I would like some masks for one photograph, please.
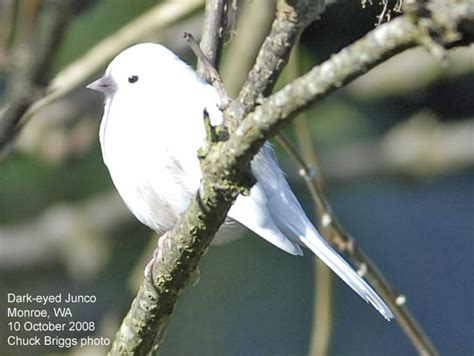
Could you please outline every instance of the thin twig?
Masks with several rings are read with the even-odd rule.
[[[206,74],[204,75],[208,80],[211,85],[215,88],[218,93],[221,100],[221,103],[224,108],[227,107],[231,100],[228,95],[225,89],[224,85],[220,76],[216,69],[204,53],[199,45],[194,38],[190,33],[184,33],[184,37],[188,44],[191,49],[202,64],[202,69]]]
[[[219,68],[219,62],[223,41],[224,32],[227,24],[227,14],[229,7],[229,0],[206,0],[205,11],[202,34],[200,44],[202,51],[210,64],[215,68]],[[210,74],[207,67],[208,65],[198,57],[197,71],[200,76],[204,76],[206,73]]]

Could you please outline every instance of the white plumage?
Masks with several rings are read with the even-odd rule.
[[[171,230],[199,187],[201,173],[197,153],[205,138],[202,111],[207,110],[212,124],[217,125],[222,122],[222,114],[219,109],[219,97],[214,88],[203,81],[192,69],[166,48],[158,44],[146,43],[136,45],[123,51],[109,64],[104,77],[90,84],[89,88],[104,92],[106,96],[104,113],[100,129],[100,139],[104,161],[119,193],[128,207],[140,221],[159,233]],[[239,196],[227,215],[231,221],[238,222],[281,249],[295,255],[302,255],[301,246],[307,247],[323,261],[359,295],[374,306],[387,320],[393,318],[392,313],[381,299],[338,253],[324,240],[306,216],[301,206],[293,194],[278,165],[270,145],[266,144],[252,161],[252,170],[257,182],[252,188],[250,196]],[[219,236],[225,235],[221,228]]]

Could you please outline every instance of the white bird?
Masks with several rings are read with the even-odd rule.
[[[123,51],[111,61],[103,77],[87,86],[92,89],[105,93],[105,107],[100,129],[100,140],[104,162],[120,195],[133,214],[144,224],[161,234],[172,229],[200,186],[201,173],[197,152],[205,139],[203,120],[203,111],[207,109],[212,125],[219,125],[222,121],[222,114],[219,109],[220,99],[215,89],[200,78],[195,71],[164,46],[151,43],[136,44]],[[230,222],[238,222],[279,248],[293,255],[302,255],[302,246],[308,248],[365,300],[370,303],[388,320],[393,319],[393,314],[380,297],[322,237],[307,217],[280,170],[271,146],[267,143],[253,159],[251,168],[257,182],[251,189],[249,196],[239,196],[229,211],[227,223],[219,230],[218,239],[227,232]]]

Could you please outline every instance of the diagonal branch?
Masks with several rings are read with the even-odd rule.
[[[253,67],[236,100],[226,111],[226,115],[230,117],[233,123],[240,122],[254,107],[259,99],[268,94],[272,89],[277,79],[288,59],[294,44],[304,28],[319,17],[325,8],[326,0],[318,0],[314,1],[310,0],[296,1],[278,0],[276,14],[270,32],[263,42]]]
[[[219,227],[223,222],[232,203],[238,195],[247,192],[253,181],[249,173],[250,161],[267,139],[278,131],[283,123],[289,121],[291,115],[322,98],[335,89],[369,70],[385,59],[417,43],[418,29],[411,17],[403,16],[374,30],[366,36],[267,99],[249,115],[226,142],[206,143],[206,151],[201,150],[201,168],[203,175],[199,190],[171,232],[166,234],[162,243],[161,256],[154,265],[152,273],[154,281],[144,281],[132,305],[117,334],[110,354],[145,354],[160,346],[155,342],[160,340],[178,297]],[[454,19],[460,22],[465,20],[474,21],[474,10],[467,5],[470,1],[458,1],[458,5],[453,7],[454,12],[460,6],[468,7]],[[447,41],[443,44],[452,45],[452,41]]]

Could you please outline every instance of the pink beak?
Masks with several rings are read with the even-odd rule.
[[[115,86],[113,79],[106,75],[102,77],[87,85],[86,88],[105,93],[109,93],[114,90]]]

